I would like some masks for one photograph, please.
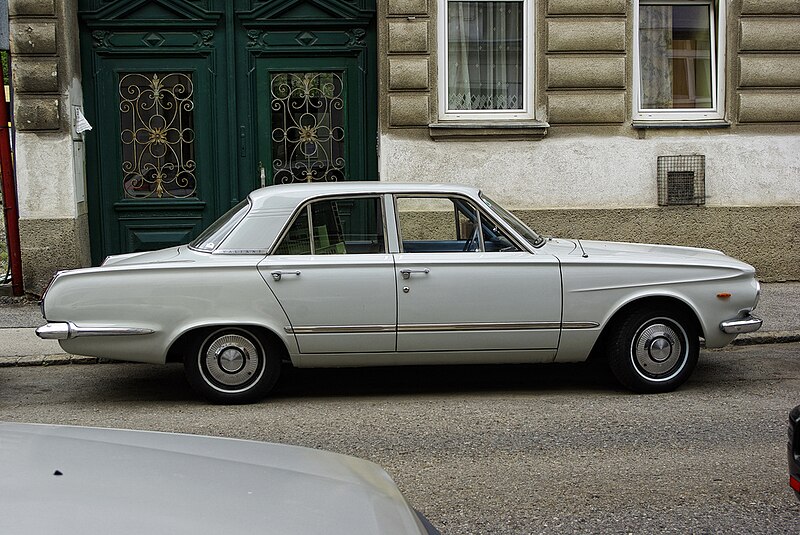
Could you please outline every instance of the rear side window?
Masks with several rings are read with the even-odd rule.
[[[341,199],[327,199],[314,202],[301,210],[273,254],[282,255],[365,254],[386,252],[385,236],[380,199],[376,197],[358,197]]]
[[[203,232],[193,241],[189,244],[191,248],[203,251],[211,252],[216,249],[220,244],[244,217],[249,210],[250,206],[248,199],[239,203],[221,217]]]

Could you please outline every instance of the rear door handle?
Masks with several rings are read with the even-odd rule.
[[[426,268],[419,269],[400,269],[400,273],[403,279],[409,279],[412,274],[417,273],[422,274],[426,274],[430,273],[430,269]]]
[[[276,270],[271,272],[272,278],[276,281],[280,281],[283,275],[294,275],[299,277],[301,273],[299,270],[291,271],[286,271]]]

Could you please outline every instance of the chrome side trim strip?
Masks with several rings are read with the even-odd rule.
[[[519,330],[530,330],[557,329],[561,327],[560,322],[508,322],[504,323],[454,323],[432,324],[404,324],[398,325],[398,332],[430,332],[453,331],[474,331]]]
[[[558,322],[506,322],[504,323],[453,323],[431,324],[402,324],[397,326],[397,332],[434,332],[457,331],[499,331],[563,329],[587,329],[599,327],[597,322],[569,322],[562,324]],[[285,326],[284,329],[287,334],[323,334],[395,332],[395,325],[378,325],[336,326],[326,325],[324,326]]]
[[[395,324],[390,325],[358,325],[332,326],[328,325],[318,326],[300,326],[294,327],[285,325],[284,329],[287,334],[334,334],[357,333],[370,333],[391,332],[395,332]]]
[[[153,334],[154,330],[145,328],[123,327],[107,327],[103,326],[87,327],[80,327],[71,322],[53,322],[40,327],[36,329],[37,336],[43,339],[52,339],[59,340],[70,339],[78,337],[95,336],[117,336],[140,335]]]
[[[561,325],[563,329],[590,329],[599,327],[599,323],[595,322],[565,322]]]

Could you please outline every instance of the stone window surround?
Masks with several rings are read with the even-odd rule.
[[[448,55],[447,49],[448,37],[447,33],[448,11],[448,3],[459,0],[437,0],[438,17],[437,32],[438,68],[438,98],[439,104],[438,117],[439,121],[484,122],[529,121],[534,118],[535,87],[536,73],[535,53],[536,47],[534,0],[515,0],[523,3],[523,8],[525,15],[523,33],[525,48],[523,52],[525,65],[523,82],[526,104],[522,110],[470,111],[448,111],[447,65]]]
[[[529,66],[526,70],[525,91],[528,101],[525,109],[520,111],[478,112],[446,112],[448,84],[437,82],[438,100],[437,120],[429,125],[429,134],[434,140],[482,138],[486,136],[508,139],[540,139],[545,136],[550,125],[546,122],[536,119],[535,90],[537,77],[536,50],[537,43],[536,32],[536,0],[523,0],[526,17],[523,32],[525,36],[525,47],[524,55]],[[447,15],[447,4],[449,0],[437,0],[436,6],[438,11],[436,32],[438,56],[437,77],[439,81],[447,79]]]
[[[633,103],[632,118],[634,128],[647,128],[692,126],[705,127],[726,127],[730,124],[725,120],[726,42],[727,26],[726,0],[667,0],[661,3],[693,5],[711,5],[713,12],[713,32],[716,43],[715,67],[712,71],[713,82],[717,88],[713,95],[715,106],[709,110],[682,110],[676,109],[641,112],[640,107],[641,92],[640,87],[639,28],[639,7],[641,3],[652,3],[648,0],[634,0],[632,12],[633,24],[633,72],[632,97]]]

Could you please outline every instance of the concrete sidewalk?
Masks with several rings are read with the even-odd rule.
[[[40,314],[38,304],[29,301],[4,297],[0,297],[0,367],[27,365],[47,365],[77,363],[95,363],[104,359],[66,355],[56,341],[39,339],[34,332],[35,328],[45,323]],[[765,321],[762,327],[758,332],[741,335],[736,339],[735,344],[754,344],[796,342],[800,341],[800,283],[796,282],[762,284],[762,299],[754,313]]]

